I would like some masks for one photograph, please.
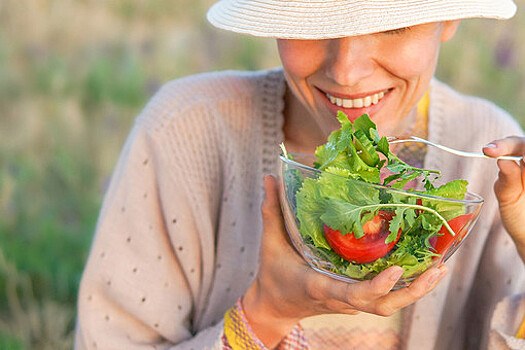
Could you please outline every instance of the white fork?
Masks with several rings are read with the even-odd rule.
[[[495,158],[489,157],[482,153],[468,152],[454,149],[449,147],[434,143],[425,139],[420,138],[415,136],[409,136],[401,138],[390,136],[386,138],[390,144],[412,142],[416,142],[423,143],[428,145],[433,146],[450,153],[465,157],[480,158],[497,159],[501,159],[519,161],[523,158],[519,156],[502,156]]]

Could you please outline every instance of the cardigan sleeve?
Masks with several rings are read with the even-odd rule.
[[[468,344],[475,344],[481,339],[481,343],[474,348],[496,350],[508,349],[503,344],[510,343],[517,344],[518,339],[514,338],[516,330],[511,327],[501,327],[499,320],[505,318],[502,303],[510,297],[515,298],[525,291],[525,266],[518,253],[513,241],[504,228],[498,211],[496,210],[480,261],[470,302],[474,322],[470,322],[466,327],[475,327],[473,323],[485,323],[484,329],[490,329],[490,334],[484,334],[480,337],[476,332],[472,332]],[[523,131],[518,123],[505,113],[499,120],[498,124],[494,126],[494,132],[498,138],[514,135],[523,136]],[[486,201],[497,202],[492,190]],[[525,317],[525,311],[522,311],[521,318]],[[504,338],[507,342],[501,342]],[[490,166],[496,167],[495,163]]]
[[[491,329],[489,341],[489,349],[494,350],[504,349],[507,350],[517,350],[525,348],[525,339],[520,339],[515,337],[516,333],[524,319],[525,315],[525,294],[523,293],[504,298],[496,307],[491,323]]]
[[[77,350],[91,349],[191,349],[220,348],[223,327],[222,320],[206,327],[197,326],[199,314],[203,309],[212,274],[205,266],[213,265],[213,261],[207,264],[203,261],[215,257],[202,255],[208,253],[210,243],[202,243],[203,231],[210,231],[212,215],[198,215],[188,189],[176,174],[182,165],[167,161],[169,152],[159,147],[158,135],[152,135],[144,126],[136,124],[127,141],[115,170],[100,213],[95,236],[80,286],[75,344]]]
[[[523,293],[525,285],[524,265],[518,254],[510,237],[503,228],[499,219],[495,224],[488,237],[482,259],[479,266],[478,272],[475,278],[475,285],[471,299],[472,321],[476,320],[476,322],[469,322],[467,327],[480,329],[476,323],[486,323],[482,329],[490,329],[490,334],[483,334],[481,344],[476,345],[474,348],[495,350],[506,349],[494,345],[493,340],[489,340],[497,329],[494,324],[494,318],[499,316],[495,313],[495,305],[508,296]],[[470,331],[469,344],[476,344],[480,339],[479,331]],[[505,335],[512,338],[517,330],[505,329]]]
[[[75,344],[77,349],[221,349],[224,336],[224,314],[251,283],[256,267],[259,242],[260,215],[253,215],[262,190],[255,187],[254,176],[273,168],[276,159],[268,157],[280,136],[278,124],[284,91],[284,78],[279,70],[260,73],[232,72],[202,74],[173,81],[164,86],[148,104],[136,123],[123,149],[102,206],[93,243],[80,286]],[[244,252],[240,260],[234,253],[239,251]],[[244,228],[248,228],[255,234],[246,235]],[[240,242],[239,250],[231,250]]]

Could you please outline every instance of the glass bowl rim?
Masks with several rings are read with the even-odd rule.
[[[428,194],[416,193],[378,184],[369,183],[361,180],[358,180],[347,177],[317,169],[298,162],[287,158],[281,153],[279,156],[281,160],[294,166],[318,173],[324,173],[339,177],[353,181],[357,181],[364,184],[378,188],[396,192],[401,193],[405,195],[419,197],[424,197],[436,200],[446,201],[467,204],[483,204],[484,200],[481,196],[475,193],[469,191],[465,192],[476,199],[469,200],[465,199],[461,200],[429,195]],[[290,152],[289,154],[293,156],[299,156],[316,157],[313,154],[297,153]]]

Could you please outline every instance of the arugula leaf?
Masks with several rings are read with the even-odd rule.
[[[358,239],[364,236],[364,231],[361,222],[362,207],[351,203],[331,198],[327,198],[326,201],[325,212],[320,217],[323,222],[331,228],[335,230],[340,231],[342,235],[353,233],[356,239]]]
[[[388,164],[386,168],[392,172],[395,173],[400,173],[406,170],[406,165],[399,162],[397,162],[394,160]]]
[[[404,227],[409,227],[413,225],[418,215],[414,209],[410,210],[408,210],[408,209],[404,211],[404,218],[406,226]]]
[[[453,180],[437,188],[422,193],[429,195],[459,200],[464,199],[467,189],[468,181],[459,179],[457,180]]]
[[[391,187],[398,189],[404,189],[407,183],[415,179],[421,175],[417,172],[405,172],[401,174],[400,175],[400,180],[392,184],[391,183]]]
[[[403,229],[404,227],[404,220],[403,220],[405,212],[408,209],[405,207],[399,207],[395,209],[395,214],[392,219],[389,223],[389,229],[390,233],[387,237],[385,241],[386,244],[393,242],[397,237],[398,231]]]

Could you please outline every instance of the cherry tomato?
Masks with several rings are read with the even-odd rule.
[[[393,212],[379,211],[377,215],[371,220],[363,224],[364,236],[357,240],[352,232],[344,235],[339,231],[335,230],[324,224],[324,235],[329,245],[339,256],[348,261],[352,261],[358,263],[370,263],[384,256],[393,249],[400,237],[401,229],[399,231],[395,240],[387,244],[384,242],[390,233],[389,228],[389,222],[394,216]]]
[[[459,235],[458,243],[462,239],[465,233],[463,231],[466,227],[466,226],[472,218],[473,214],[471,213],[469,214],[465,214],[452,219],[448,223],[454,232],[455,232],[456,236],[452,236],[445,226],[442,226],[439,232],[440,236],[435,236],[430,238],[429,241],[436,253],[441,254],[445,254],[455,241],[457,236]]]

